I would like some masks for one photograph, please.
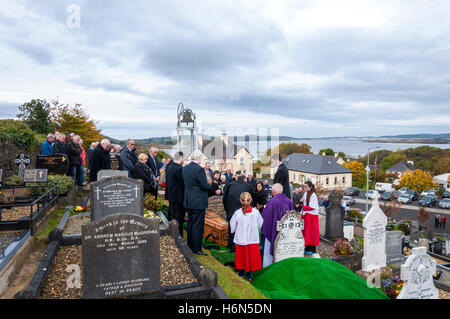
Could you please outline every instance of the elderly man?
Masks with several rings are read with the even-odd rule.
[[[184,155],[182,151],[175,153],[173,160],[167,165],[166,172],[166,191],[167,195],[166,197],[169,201],[169,215],[168,217],[169,221],[174,219],[178,221],[179,231],[180,235],[183,236],[183,226],[185,214],[186,211],[183,205],[185,188],[183,179],[182,170],[182,166],[184,162]]]
[[[193,159],[187,166],[183,167],[182,174],[185,188],[184,193],[184,199],[183,203],[188,213],[187,236],[187,244],[195,254],[206,255],[202,250],[202,238],[204,230],[205,210],[208,206],[208,193],[212,179],[208,183],[204,168],[200,166],[203,153],[199,152],[194,154]]]
[[[273,250],[274,244],[277,234],[276,226],[278,221],[284,216],[287,211],[294,210],[293,202],[283,193],[283,186],[278,183],[273,185],[272,189],[272,193],[273,197],[267,204],[262,213],[262,216],[264,221],[261,230],[263,237],[263,267],[270,266],[273,262]]]
[[[53,143],[55,139],[55,135],[51,133],[50,132],[47,136],[47,138],[44,142],[41,147],[41,155],[53,155],[53,150],[52,143]]]
[[[303,196],[303,192],[301,187],[297,187],[294,192],[292,198],[294,206],[296,211],[300,212],[302,208],[302,205],[301,200]]]
[[[78,186],[82,186],[83,182],[82,177],[83,179],[82,162],[82,157],[81,159],[82,150],[80,146],[80,137],[76,134],[71,141],[67,145],[67,153],[69,160],[69,164],[70,164],[69,168],[70,176],[74,179]]]
[[[158,152],[159,152],[158,148],[153,146],[152,148],[151,146],[149,153],[148,160],[146,164],[151,168],[158,182],[159,182],[160,176],[161,176],[160,171],[160,164],[156,156],[157,156]],[[155,198],[158,194],[156,189]]]
[[[250,186],[251,190],[254,191],[256,186],[257,181],[256,180],[253,176],[253,174],[251,171],[249,174],[248,172],[247,178],[247,182]]]
[[[53,146],[53,153],[56,154],[62,154],[67,155],[67,151],[65,141],[66,137],[65,134],[60,134],[58,140],[56,140]]]
[[[89,183],[97,181],[97,175],[100,170],[106,169],[110,169],[110,158],[109,153],[111,142],[107,139],[103,139],[100,143],[94,150],[91,156],[90,170]]]
[[[226,183],[230,182],[231,181],[233,177],[233,173],[231,173],[231,168],[228,168],[225,174],[224,174],[226,178]]]
[[[138,161],[138,157],[136,153],[135,142],[133,139],[129,139],[126,146],[120,153],[120,158],[122,163],[123,169],[127,171],[128,172],[128,176],[130,177],[132,176],[132,172],[134,167]],[[147,166],[149,166],[147,161]]]

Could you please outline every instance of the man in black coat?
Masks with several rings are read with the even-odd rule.
[[[173,219],[177,220],[179,228],[179,232],[182,237],[183,235],[183,226],[185,214],[186,211],[183,204],[184,200],[184,191],[185,189],[182,171],[184,170],[182,166],[184,161],[183,156],[183,152],[177,152],[174,156],[173,160],[170,161],[166,168],[166,197],[169,201],[169,221]]]
[[[122,163],[123,169],[127,171],[128,172],[128,176],[131,177],[132,175],[132,171],[134,167],[138,161],[138,157],[136,153],[135,142],[134,140],[130,139],[129,139],[126,146],[120,153],[120,158]]]
[[[151,168],[155,176],[158,183],[161,175],[160,172],[160,167],[159,169],[160,163],[156,157],[157,155],[159,150],[155,147],[151,147],[150,151],[148,155],[148,159],[146,164]],[[154,194],[153,192],[153,196],[154,195],[156,199],[158,195],[158,191],[157,188]]]
[[[283,193],[290,199],[291,199],[291,195],[289,179],[289,173],[287,168],[283,162],[281,161],[281,157],[278,153],[278,155],[274,155],[271,160],[274,165],[278,166],[278,168],[273,181],[273,184],[280,183],[283,187]]]
[[[247,183],[249,184],[252,191],[255,191],[255,189],[257,181],[253,176],[253,173],[251,172],[249,173],[248,174],[247,179]]]
[[[66,136],[64,134],[60,134],[58,138],[58,140],[56,140],[53,146],[53,153],[56,154],[62,154],[67,155],[67,151],[65,141]]]
[[[228,223],[237,209],[238,210],[242,205],[240,201],[240,195],[244,192],[251,192],[249,184],[244,181],[245,176],[241,175],[239,170],[235,176],[236,180],[228,182],[224,189],[223,203],[226,213]],[[234,245],[233,241],[234,237],[231,231],[231,227],[229,227],[228,236],[228,248],[232,251]]]
[[[91,156],[90,170],[89,183],[97,181],[97,175],[100,170],[105,169],[110,169],[110,141],[107,139],[103,139],[99,145],[95,148]]]
[[[208,206],[208,193],[212,180],[207,181],[205,170],[199,165],[201,162],[202,154],[195,154],[193,161],[183,168],[182,172],[185,189],[184,194],[184,201],[183,203],[188,213],[187,236],[187,243],[193,252],[202,255],[206,255],[202,250],[202,239],[204,228],[205,210]]]
[[[78,186],[82,186],[83,182],[82,178],[83,178],[82,164],[81,153],[82,155],[82,150],[79,144],[80,138],[77,134],[72,140],[68,143],[66,148],[70,166],[69,167],[70,175],[75,181]]]

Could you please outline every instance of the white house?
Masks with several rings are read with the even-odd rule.
[[[447,174],[438,175],[434,177],[433,176],[433,181],[437,182],[439,184],[439,188],[445,189],[446,191],[450,191],[450,185],[448,181],[450,174],[450,173],[445,173]]]

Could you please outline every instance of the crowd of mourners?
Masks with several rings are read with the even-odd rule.
[[[117,169],[127,171],[129,177],[143,180],[145,194],[149,193],[158,198],[158,187],[165,190],[165,199],[169,201],[169,220],[177,220],[180,234],[183,235],[183,226],[187,214],[187,244],[194,253],[203,255],[202,242],[208,198],[214,196],[221,196],[226,213],[226,219],[229,224],[228,245],[230,252],[235,252],[235,266],[241,276],[250,281],[252,272],[272,264],[274,256],[274,245],[277,234],[277,223],[288,211],[295,210],[300,213],[304,222],[303,234],[305,241],[305,255],[315,255],[319,242],[319,203],[313,182],[306,181],[302,188],[297,188],[291,193],[288,170],[278,155],[271,157],[272,165],[277,168],[271,187],[267,180],[259,181],[254,178],[252,173],[244,174],[240,171],[232,173],[230,168],[223,172],[217,170],[213,171],[209,162],[202,166],[202,153],[194,154],[189,164],[184,165],[184,152],[177,152],[170,158],[158,160],[157,156],[159,151],[157,147],[150,147],[148,154],[143,153],[137,154],[134,139],[129,139],[123,148],[119,145],[114,145],[107,139],[92,143],[86,153],[81,138],[73,132],[67,136],[58,132],[54,134],[48,134],[47,139],[42,145],[41,155],[63,154],[67,156],[70,166],[68,174],[73,177],[78,185],[84,185],[85,169],[89,170],[89,183],[97,181],[98,171],[111,168],[111,162],[113,158],[119,163]],[[327,199],[322,205],[328,206]]]

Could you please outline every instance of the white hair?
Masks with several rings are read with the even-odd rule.
[[[279,183],[277,183],[272,186],[272,191],[277,194],[283,193],[283,186]]]
[[[110,145],[111,144],[109,140],[107,139],[102,139],[101,142],[102,145]]]
[[[55,136],[54,134],[50,133],[47,135],[47,139],[52,138]]]
[[[150,152],[157,151],[159,151],[157,147],[153,146],[150,148]]]

